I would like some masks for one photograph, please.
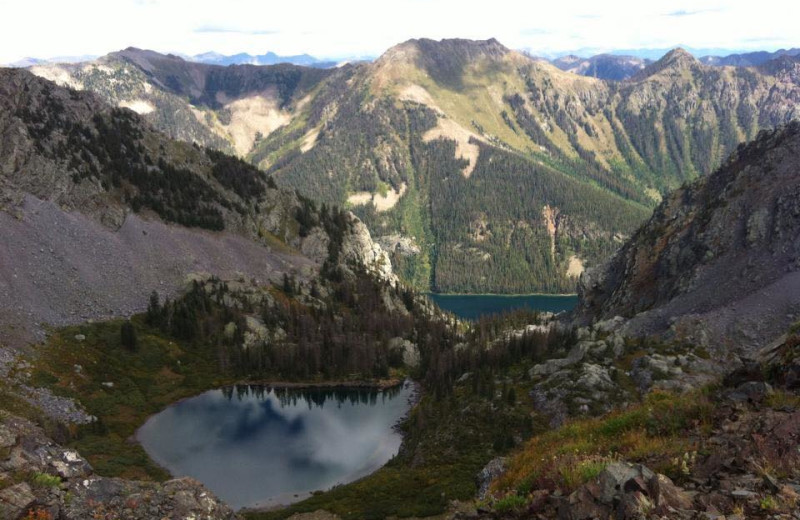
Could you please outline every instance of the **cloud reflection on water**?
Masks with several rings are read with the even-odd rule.
[[[407,410],[411,388],[384,392],[361,390],[282,390],[278,392],[262,387],[239,387],[235,389],[215,390],[175,404],[150,419],[138,432],[138,439],[153,458],[177,476],[187,475],[198,479],[234,507],[251,506],[277,496],[331,488],[334,484],[352,481],[375,470],[387,462],[399,449],[401,438],[392,428]]]

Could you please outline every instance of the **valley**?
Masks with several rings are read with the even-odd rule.
[[[572,72],[506,47],[496,40],[415,39],[393,46],[374,61],[323,67],[200,63],[132,47],[89,62],[0,70],[0,517],[16,520],[151,519],[280,520],[416,518],[477,519],[793,518],[800,498],[800,205],[799,58],[786,52],[745,67],[707,63],[678,48],[654,62],[634,62],[622,78],[600,79],[612,64],[597,60]]]
[[[34,66],[32,72],[68,85],[92,91],[114,105],[138,107],[149,121],[172,137],[238,154],[271,174],[277,183],[323,203],[347,206],[363,220],[379,243],[387,246],[399,277],[419,290],[446,293],[571,293],[582,267],[600,264],[639,225],[667,192],[715,169],[740,142],[753,138],[758,131],[796,118],[798,58],[787,54],[748,68],[706,65],[679,48],[619,81],[581,76],[511,50],[496,41],[445,40],[440,42],[422,39],[397,44],[372,63],[351,64],[334,69],[312,69],[289,65],[223,67],[193,63],[148,51],[128,49],[86,64]]]

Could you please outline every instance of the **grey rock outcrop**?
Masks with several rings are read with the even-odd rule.
[[[84,520],[88,518],[117,518],[121,520],[163,519],[232,520],[239,517],[198,482],[189,478],[171,480],[164,483],[127,481],[121,479],[100,477],[94,474],[89,463],[73,450],[63,448],[46,436],[42,430],[26,420],[6,414],[0,414],[0,518],[14,520],[36,511],[41,511],[61,520]],[[14,482],[19,476],[28,479]]]
[[[643,465],[620,462],[607,466],[595,480],[581,487],[570,495],[559,509],[558,516],[560,520],[587,520],[595,518],[615,518],[621,520],[637,520],[646,518],[667,516],[673,518],[682,510],[689,510],[692,506],[692,499],[685,491],[678,487],[665,475],[655,473]]]
[[[479,489],[477,496],[479,500],[483,500],[488,494],[491,483],[505,473],[506,469],[506,459],[502,457],[498,457],[491,460],[479,473],[477,477],[477,481]]]
[[[651,217],[605,266],[587,270],[579,281],[580,302],[574,314],[579,321],[606,320],[621,316],[629,320],[618,330],[627,335],[646,335],[659,334],[668,339],[684,340],[729,354],[733,344],[738,354],[750,355],[786,330],[800,315],[800,172],[800,123],[794,122],[772,132],[762,132],[756,140],[739,148],[716,172],[676,191],[664,200]]]
[[[372,273],[379,279],[394,285],[398,283],[398,278],[393,272],[390,258],[387,252],[383,250],[379,244],[373,241],[366,225],[358,219],[351,215],[351,232],[346,236],[342,246],[341,258],[344,265],[353,264],[364,267],[367,271]]]

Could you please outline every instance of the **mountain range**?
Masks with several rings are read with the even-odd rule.
[[[650,64],[657,60],[644,55],[613,53],[595,55],[587,58],[571,54],[547,60],[562,70],[586,76],[609,80],[623,80],[633,76]],[[716,55],[702,55],[697,60],[706,65],[717,66],[758,67],[770,61],[785,57],[795,57],[800,56],[800,49],[781,49],[773,52],[763,51],[758,51],[720,56]],[[691,55],[698,56],[697,52],[692,50]]]
[[[283,63],[321,68],[328,68],[336,66],[339,62],[330,60],[321,60],[308,54],[284,56],[279,55],[273,52],[269,52],[259,55],[253,55],[246,53],[239,53],[231,55],[225,55],[214,52],[207,52],[200,54],[186,57],[187,60],[202,63],[218,65],[251,64],[249,65],[273,65]]]
[[[87,63],[33,67],[32,72],[65,85],[93,91],[112,104],[133,109],[171,137],[235,153],[273,175],[276,182],[325,203],[349,206],[392,254],[393,265],[403,279],[419,288],[445,292],[571,292],[582,268],[603,261],[645,218],[666,192],[711,171],[739,144],[759,131],[797,118],[797,58],[786,55],[753,68],[707,66],[678,48],[623,81],[608,81],[565,72],[546,62],[510,50],[495,40],[421,40],[396,45],[372,63],[351,64],[335,69],[316,69],[285,64],[272,66],[237,65],[226,67],[188,62],[178,57],[130,48]]]

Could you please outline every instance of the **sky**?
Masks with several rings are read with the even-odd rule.
[[[524,0],[280,0],[22,0],[0,0],[0,63],[8,63],[26,57],[49,58],[59,56],[100,55],[130,46],[191,55],[208,51],[259,54],[271,51],[284,55],[308,53],[317,57],[335,59],[379,55],[391,46],[411,38],[496,38],[506,46],[540,55],[557,55],[580,49],[584,54],[619,49],[670,48],[679,44],[695,48],[715,48],[737,50],[769,50],[800,46],[797,21],[800,17],[800,2],[793,0],[689,0],[640,2],[615,0]]]

